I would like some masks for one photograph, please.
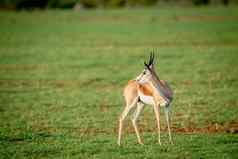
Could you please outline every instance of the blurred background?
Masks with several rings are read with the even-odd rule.
[[[58,158],[82,159],[89,158],[114,158],[118,159],[139,158],[190,158],[238,158],[238,28],[238,0],[0,0],[0,158]],[[146,146],[137,146],[133,127],[129,119],[126,122],[122,147],[118,148],[116,142],[117,138],[118,118],[124,107],[124,100],[122,96],[122,91],[128,80],[133,79],[143,70],[143,62],[148,59],[151,50],[155,51],[155,67],[160,78],[166,80],[174,90],[174,99],[172,103],[172,132],[175,145],[169,145],[163,110],[161,112],[162,146],[158,145],[154,112],[152,108],[146,106],[139,119],[139,127]]]
[[[31,10],[37,8],[44,9],[49,8],[53,8],[76,9],[74,10],[82,9],[103,8],[114,8],[133,7],[156,6],[173,6],[177,5],[182,6],[190,6],[195,5],[193,6],[206,5],[222,5],[226,6],[231,5],[236,5],[238,4],[238,0],[1,0],[0,4],[0,8],[5,9],[21,10],[22,9]]]

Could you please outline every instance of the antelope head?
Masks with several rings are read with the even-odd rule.
[[[137,76],[136,81],[140,83],[145,83],[151,80],[155,73],[154,68],[154,54],[155,53],[151,52],[150,57],[148,64],[145,61],[144,64],[144,68],[142,72],[142,73],[139,74],[139,76]]]

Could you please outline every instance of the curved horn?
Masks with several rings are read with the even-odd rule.
[[[149,66],[150,65],[152,65],[154,61],[154,53],[153,50],[150,54]]]
[[[144,65],[147,66],[148,66],[146,62],[144,60]]]
[[[149,69],[149,65],[145,62],[144,61],[144,66]]]

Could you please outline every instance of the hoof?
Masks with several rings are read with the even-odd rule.
[[[118,144],[116,145],[121,146],[121,143],[119,142],[116,143]]]

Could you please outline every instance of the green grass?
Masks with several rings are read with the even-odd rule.
[[[0,12],[0,158],[161,158],[238,158],[238,152],[238,92],[238,60],[238,7],[218,8],[191,8],[116,10],[100,10],[75,12],[54,10],[50,11],[18,12]],[[162,116],[162,146],[158,145],[155,129],[155,118],[150,107],[145,108],[139,123],[145,142],[144,146],[137,145],[129,119],[121,147],[116,146],[117,128],[117,119],[123,108],[122,90],[127,81],[138,75],[143,68],[143,61],[148,58],[148,54],[152,49],[157,51],[156,67],[159,75],[162,79],[168,80],[176,94],[172,105],[173,117],[172,129],[175,145],[168,144],[163,113]]]

